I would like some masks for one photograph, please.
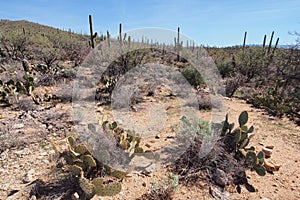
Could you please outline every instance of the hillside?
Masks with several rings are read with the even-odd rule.
[[[57,28],[55,28],[48,26],[43,25],[36,23],[30,22],[25,20],[15,21],[5,20],[1,19],[0,22],[0,34],[4,35],[13,33],[24,34],[22,33],[28,34],[34,36],[41,35],[49,36],[57,34],[61,35],[62,37],[71,36],[77,39],[77,40],[81,40],[85,41],[90,37],[86,35],[82,35],[74,33],[70,30],[71,31],[64,31]]]

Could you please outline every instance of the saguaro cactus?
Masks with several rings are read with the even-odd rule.
[[[97,32],[93,33],[92,17],[90,14],[89,16],[89,20],[90,28],[91,46],[93,48],[95,48],[95,41],[94,41],[97,36]]]
[[[274,48],[272,52],[272,56],[273,55],[276,49],[279,42],[279,38],[277,38]]]
[[[120,23],[119,26],[119,40],[121,46],[122,44],[122,23]]]
[[[266,39],[266,35],[264,35],[263,44],[263,50],[265,47]]]
[[[274,32],[273,30],[271,36],[268,49],[267,53],[268,55],[271,49],[272,42],[274,34]]]
[[[244,33],[243,47],[243,52],[246,44],[247,31]]]
[[[107,39],[108,45],[110,48],[110,34],[108,30],[107,31]]]

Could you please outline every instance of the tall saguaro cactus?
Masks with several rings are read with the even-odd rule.
[[[121,46],[122,44],[122,23],[120,23],[119,26],[119,40]]]
[[[94,48],[95,48],[95,41],[94,40],[97,36],[97,32],[93,33],[92,17],[91,15],[90,15],[89,14],[89,19],[90,31],[91,47]]]
[[[279,38],[277,38],[274,48],[272,52],[272,56],[273,55],[277,47],[279,42]]]
[[[263,50],[265,47],[266,39],[266,35],[264,35],[263,44]]]
[[[108,45],[110,48],[110,34],[108,30],[107,31],[107,39]]]
[[[247,32],[247,30],[244,34],[243,46],[243,50],[244,50],[246,43]]]
[[[178,27],[177,39],[177,43],[179,46],[180,42],[180,27]]]
[[[274,34],[274,32],[273,30],[271,36],[268,49],[267,53],[268,55],[271,49],[272,42]]]
[[[177,61],[181,60],[180,59],[180,50],[181,46],[179,45],[181,45],[180,38],[180,27],[178,27],[177,37],[177,41],[175,45],[177,52]]]

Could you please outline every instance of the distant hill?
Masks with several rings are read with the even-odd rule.
[[[0,34],[5,35],[9,33],[23,33],[28,34],[32,36],[39,35],[44,35],[46,36],[58,34],[64,36],[70,36],[70,35],[75,38],[73,39],[83,40],[87,40],[89,36],[87,35],[83,35],[74,33],[70,31],[64,31],[57,28],[55,28],[48,26],[43,25],[36,23],[31,22],[24,20],[17,21],[13,21],[1,19],[0,22]]]

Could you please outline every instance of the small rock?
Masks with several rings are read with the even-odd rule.
[[[12,128],[15,129],[20,129],[24,127],[24,124],[20,123],[21,124],[14,124]]]
[[[33,181],[34,180],[33,175],[35,172],[32,168],[31,170],[29,170],[25,176],[22,181],[24,183],[29,183]]]
[[[261,198],[261,200],[271,200],[268,198]]]
[[[18,150],[20,151],[15,151],[14,153],[19,156],[24,155],[24,151],[22,150]]]
[[[96,109],[95,112],[103,113],[104,109],[101,107],[100,107]]]
[[[40,128],[45,128],[46,129],[47,128],[47,124],[42,124],[41,123]]]
[[[170,139],[174,139],[176,137],[174,136],[168,136],[165,138]]]
[[[50,149],[49,154],[55,154],[56,153],[55,150],[51,150]]]
[[[265,147],[269,149],[274,149],[274,146],[273,145],[269,145]]]
[[[142,185],[144,187],[146,187],[146,182],[143,182]]]
[[[274,150],[264,147],[263,146],[262,150],[265,154],[266,157],[270,157],[272,155],[272,151]]]
[[[72,194],[71,199],[74,200],[79,200],[80,198],[78,193],[76,192]]]
[[[151,145],[147,143],[144,145],[149,148],[151,147]]]
[[[45,156],[49,154],[48,153],[44,151],[40,153],[41,156]]]
[[[227,200],[231,199],[229,198],[229,194],[223,191],[221,191],[223,190],[217,187],[214,187],[210,186],[209,188],[209,192],[212,197],[217,200]]]
[[[297,189],[295,187],[291,187],[292,192],[293,191]]]
[[[160,135],[158,133],[155,137],[155,139],[160,139]]]
[[[32,195],[29,200],[37,200],[37,197],[34,195]]]
[[[217,169],[215,174],[214,179],[216,184],[222,187],[225,187],[228,181],[227,178],[226,174],[223,170]]]
[[[141,174],[149,177],[152,177],[152,175],[151,171],[150,171],[145,170],[141,172]]]
[[[173,105],[169,106],[165,109],[168,110],[172,108],[174,108],[174,106]]]

